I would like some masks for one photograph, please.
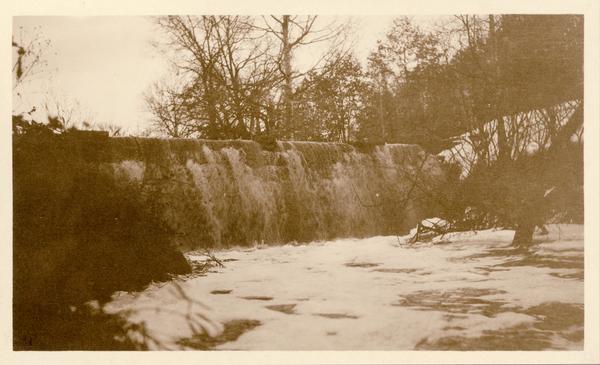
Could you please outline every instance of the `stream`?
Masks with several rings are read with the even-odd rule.
[[[229,350],[582,350],[584,336],[583,225],[548,225],[549,234],[537,237],[529,252],[516,251],[509,245],[514,231],[502,230],[457,233],[435,238],[432,242],[409,245],[406,237],[375,237],[364,239],[346,239],[297,245],[238,248],[213,252],[220,265],[198,252],[186,254],[196,267],[211,267],[166,283],[157,283],[138,293],[116,293],[104,309],[108,312],[123,314],[130,322],[143,323],[150,340],[132,332],[131,337],[146,341],[150,349]]]

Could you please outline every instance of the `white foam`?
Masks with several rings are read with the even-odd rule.
[[[197,330],[217,336],[222,330],[221,325],[235,319],[259,320],[262,324],[233,341],[219,345],[218,349],[305,350],[411,350],[423,339],[433,340],[450,335],[478,336],[487,331],[530,323],[536,319],[523,313],[526,308],[548,302],[583,304],[583,284],[581,280],[558,276],[575,274],[577,268],[555,268],[532,265],[518,266],[502,265],[520,258],[513,255],[487,255],[490,251],[508,248],[513,231],[489,230],[472,233],[453,233],[444,237],[449,243],[399,247],[397,237],[376,237],[365,239],[347,239],[302,245],[289,245],[249,250],[230,250],[214,253],[221,259],[237,259],[225,262],[225,268],[214,268],[208,275],[152,287],[137,295],[119,293],[106,308],[112,312],[132,310],[129,320],[137,322],[144,321],[151,332],[171,348],[177,348],[177,339],[189,337],[194,333],[187,324],[185,313],[191,312],[210,318],[199,322]],[[570,240],[558,240],[558,228],[552,225],[547,240],[536,246],[547,257],[558,259],[564,250],[583,256],[582,226],[563,225],[560,232]],[[475,309],[486,305],[476,302],[457,318],[447,317],[454,312],[434,307],[439,304],[460,305],[452,302],[461,293],[465,297],[505,303],[505,309],[487,317]],[[212,309],[196,304],[191,306],[177,294],[176,285]],[[402,298],[418,296],[419,292],[430,293],[420,304],[424,307],[402,304]],[[294,304],[295,314],[286,314],[266,308],[267,305]],[[230,294],[210,294],[215,290],[231,290]],[[255,296],[273,298],[269,300],[243,299]],[[199,255],[189,255],[192,260],[206,259]],[[577,344],[566,344],[567,348],[577,348]],[[160,308],[155,311],[140,308]]]

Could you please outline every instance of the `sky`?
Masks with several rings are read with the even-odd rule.
[[[51,42],[42,55],[46,63],[42,71],[18,88],[19,95],[13,98],[13,108],[15,112],[30,110],[32,105],[38,105],[38,117],[42,116],[40,105],[49,100],[50,104],[57,101],[66,106],[74,105],[78,116],[99,123],[108,123],[120,126],[133,133],[139,132],[148,127],[150,117],[144,106],[143,94],[151,84],[169,73],[169,64],[166,56],[151,44],[161,36],[151,17],[115,16],[81,16],[59,17],[13,17],[13,38],[19,42],[31,39],[32,35],[37,34]],[[375,47],[377,39],[383,38],[394,17],[386,16],[355,17],[355,55],[362,63]],[[310,57],[314,57],[314,51],[309,54],[295,54],[297,62],[309,62]]]

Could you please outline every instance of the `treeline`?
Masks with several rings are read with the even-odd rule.
[[[192,137],[214,139],[254,139],[266,136],[281,139],[378,143],[418,143],[433,152],[449,147],[448,138],[477,128],[490,120],[528,110],[549,107],[564,101],[582,98],[583,72],[583,17],[575,15],[460,15],[436,19],[436,23],[418,22],[405,16],[395,19],[385,38],[380,40],[364,65],[354,56],[347,44],[349,26],[333,22],[317,28],[317,16],[244,17],[240,16],[162,17],[157,23],[167,36],[163,49],[171,54],[175,73],[149,89],[146,98],[156,132],[173,137]],[[294,54],[301,48],[317,44],[321,51],[314,66],[302,71],[295,67]]]

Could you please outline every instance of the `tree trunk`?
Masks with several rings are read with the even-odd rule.
[[[543,227],[546,208],[544,206],[544,193],[541,189],[538,193],[530,193],[527,200],[524,203],[524,211],[523,216],[516,229],[512,244],[518,247],[524,247],[531,244],[534,231],[536,225]],[[535,162],[541,170],[546,169],[553,168],[553,161],[557,158],[552,156],[563,153],[565,147],[569,142],[569,138],[583,122],[583,103],[582,101],[569,120],[560,130],[555,136],[549,149],[541,152],[540,156]],[[532,176],[533,180],[542,183],[544,178],[541,173],[537,176]]]
[[[535,227],[535,222],[528,220],[519,224],[516,229],[512,243],[513,246],[524,248],[528,246],[532,243],[533,235]]]
[[[382,87],[379,96],[378,110],[379,114],[379,118],[381,133],[381,140],[384,144],[386,140],[385,135],[385,128],[383,112],[383,89]]]
[[[494,108],[492,115],[496,115],[497,125],[497,147],[497,155],[498,161],[506,161],[511,158],[509,149],[503,115],[497,111],[502,109],[500,105],[503,91],[496,88],[496,94],[493,102]],[[496,85],[500,85],[500,66],[498,62],[498,57],[496,33],[496,23],[494,15],[490,14],[489,17],[489,32],[488,36],[489,42],[489,57],[490,61],[493,66],[492,73],[492,79]]]
[[[282,37],[283,41],[282,52],[282,59],[284,75],[284,88],[283,92],[284,108],[284,128],[288,129],[291,139],[294,139],[296,130],[293,119],[293,114],[292,110],[293,106],[292,95],[292,78],[291,55],[291,48],[289,38],[289,27],[290,15],[284,15],[282,22]]]

